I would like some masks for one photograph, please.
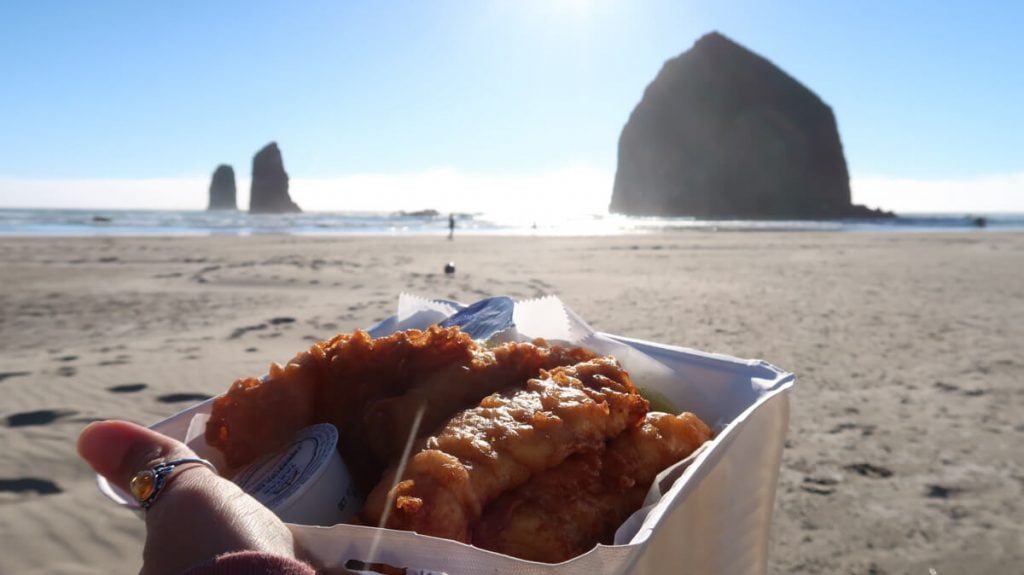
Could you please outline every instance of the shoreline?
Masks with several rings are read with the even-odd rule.
[[[397,212],[310,212],[298,214],[253,215],[246,212],[149,210],[0,210],[0,237],[66,237],[255,236],[274,234],[317,237],[366,236],[379,237],[448,235],[448,216],[439,214],[423,216]],[[511,212],[457,214],[455,235],[469,237],[607,237],[637,234],[738,231],[761,232],[933,232],[1024,231],[1024,213],[987,214],[907,214],[894,218],[798,220],[772,219],[759,220],[638,217],[615,214],[526,214]]]

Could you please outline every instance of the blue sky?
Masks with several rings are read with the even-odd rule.
[[[664,61],[689,48],[700,35],[716,29],[775,63],[819,94],[835,110],[853,181],[855,200],[892,209],[925,211],[1024,210],[1024,2],[998,2],[650,1],[615,0],[340,2],[27,2],[0,0],[0,205],[76,205],[82,207],[204,207],[208,177],[217,163],[231,163],[245,186],[252,154],[269,140],[280,142],[298,203],[316,209],[373,208],[374,202],[408,202],[429,183],[460,181],[466,190],[506,194],[517,185],[593,186],[596,206],[607,202],[621,127]],[[351,189],[374,180],[373,195]]]

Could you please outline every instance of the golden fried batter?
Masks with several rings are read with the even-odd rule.
[[[641,505],[654,478],[661,470],[686,457],[711,437],[710,429],[692,413],[677,415],[653,412],[648,414],[642,426],[628,430],[609,442],[604,451],[577,454],[560,465],[533,477],[521,487],[506,492],[489,506],[473,530],[472,543],[479,547],[529,560],[551,563],[563,562],[585,552],[599,543],[610,544],[618,527]]]
[[[507,490],[525,483],[532,475],[556,466],[575,453],[602,449],[607,440],[641,423],[648,407],[647,401],[637,394],[626,373],[613,358],[604,357],[566,367],[557,367],[528,382],[525,388],[489,395],[477,407],[457,413],[437,434],[420,440],[411,458],[402,466],[392,468],[369,496],[362,516],[369,523],[467,542],[472,524],[479,518],[485,505]]]
[[[410,330],[375,339],[361,331],[320,342],[282,366],[273,364],[264,379],[238,379],[214,404],[206,431],[207,442],[222,451],[230,468],[237,468],[284,445],[299,430],[314,423],[329,422],[339,429],[339,449],[359,489],[370,494],[361,518],[365,523],[453,539],[529,560],[560,562],[587,551],[599,542],[610,543],[615,530],[642,502],[656,473],[687,455],[710,438],[710,430],[693,414],[647,413],[649,403],[638,395],[627,374],[612,357],[598,358],[586,349],[549,346],[543,341],[504,344],[488,350],[457,329],[434,327],[424,331]],[[418,436],[408,461],[397,461],[406,443]]]
[[[236,468],[284,445],[300,428],[327,421],[339,429],[339,449],[359,488],[365,492],[376,483],[382,471],[400,453],[420,405],[425,408],[419,433],[429,432],[459,410],[470,406],[492,392],[513,385],[524,385],[527,379],[537,375],[540,369],[575,363],[594,356],[581,348],[548,347],[543,341],[503,345],[491,350],[481,348],[457,328],[432,327],[425,331],[410,330],[375,339],[361,331],[314,344],[308,351],[300,353],[285,366],[272,365],[267,376],[261,380],[252,378],[237,380],[226,393],[215,400],[206,431],[207,442],[223,452],[229,467]]]
[[[379,399],[367,405],[362,421],[367,441],[366,446],[378,462],[390,462],[399,455],[406,444],[419,410],[423,410],[418,436],[435,430],[457,411],[475,405],[485,396],[511,386],[523,386],[529,378],[536,377],[542,369],[574,364],[594,358],[594,354],[582,348],[547,347],[541,339],[533,343],[509,343],[487,350],[477,351],[468,369],[464,364],[458,363],[439,370],[421,379],[403,395]]]
[[[339,448],[358,481],[374,474],[360,448],[347,453],[345,446],[357,445],[362,434],[357,423],[366,404],[373,399],[402,394],[419,380],[442,368],[453,365],[470,365],[478,348],[470,337],[457,329],[435,328],[425,331],[411,330],[376,339],[361,331],[315,344],[283,367],[273,364],[264,380],[248,379],[236,381],[225,394],[215,400],[206,431],[207,442],[222,451],[230,467],[238,467],[285,444],[298,430],[315,423],[329,422],[336,426],[342,439]]]

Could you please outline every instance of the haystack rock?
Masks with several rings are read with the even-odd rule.
[[[610,211],[629,215],[760,218],[814,218],[869,217],[892,215],[852,205],[848,171],[832,110],[818,96],[770,62],[716,32],[701,37],[691,49],[666,63],[633,111],[620,136],[617,167]]]
[[[271,142],[258,152],[253,159],[250,205],[250,213],[278,213],[301,212],[299,206],[292,201],[289,194],[289,178],[284,169],[282,156],[276,142]]]
[[[235,175],[233,169],[230,165],[220,164],[213,173],[209,189],[209,203],[208,210],[237,210],[236,195],[236,186]]]

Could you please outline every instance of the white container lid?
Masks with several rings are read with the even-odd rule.
[[[361,499],[355,491],[349,473],[336,449],[339,434],[333,425],[325,423],[307,427],[296,434],[291,443],[275,453],[267,455],[239,471],[232,480],[253,497],[273,511],[285,522],[328,526],[347,521],[355,515],[362,503]]]

